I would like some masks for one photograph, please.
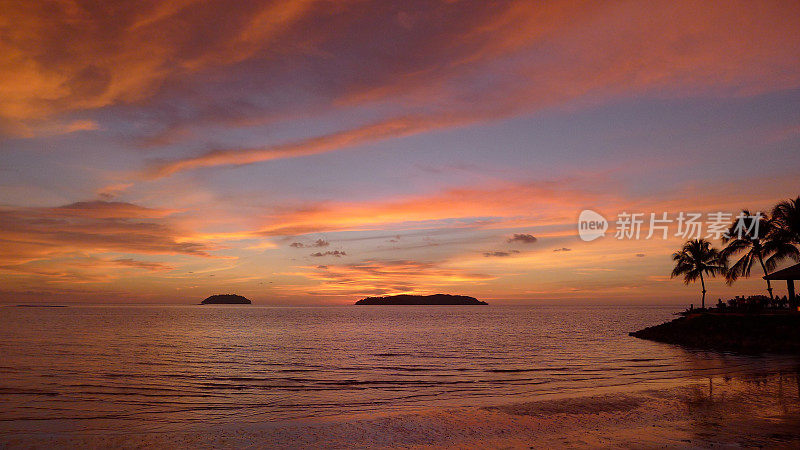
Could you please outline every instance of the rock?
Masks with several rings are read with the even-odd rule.
[[[654,341],[680,345],[693,348],[732,351],[752,354],[763,353],[781,353],[800,354],[800,315],[788,312],[771,314],[716,314],[702,313],[679,318],[663,324],[650,327],[629,334],[635,337]]]
[[[405,295],[400,295],[380,297],[368,297],[356,302],[356,305],[487,305],[486,302],[480,301],[473,297],[457,295],[442,294],[424,295]]]
[[[202,301],[201,304],[251,304],[252,302],[248,299],[242,296],[233,294],[217,294],[209,297]]]

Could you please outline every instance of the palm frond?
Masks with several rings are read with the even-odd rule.
[[[794,199],[788,199],[780,202],[773,207],[772,214],[774,229],[770,231],[777,237],[779,236],[782,241],[796,245],[800,243],[800,196]]]
[[[685,284],[689,284],[697,280],[704,273],[713,276],[726,272],[726,264],[718,250],[712,247],[708,241],[700,239],[687,241],[680,251],[676,252],[672,255],[675,265],[671,273],[671,277],[673,278],[682,276]]]

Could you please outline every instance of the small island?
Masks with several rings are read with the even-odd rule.
[[[211,296],[210,296],[201,302],[201,304],[251,304],[252,302],[248,299],[242,296],[234,294],[216,294]]]
[[[368,297],[360,300],[355,303],[357,305],[487,305],[486,302],[480,301],[473,297],[460,295],[441,294],[425,295],[415,295],[403,294],[401,295],[379,297]]]

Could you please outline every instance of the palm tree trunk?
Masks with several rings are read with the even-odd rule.
[[[701,271],[700,276],[702,288],[702,293],[701,308],[704,309],[705,309],[705,300],[706,290],[703,276]]]
[[[769,275],[769,274],[765,266],[762,256],[759,251],[758,258],[760,263],[764,274],[765,276]],[[766,281],[767,285],[767,289],[769,293],[771,301],[772,300],[774,300],[773,292],[770,281],[768,278]]]

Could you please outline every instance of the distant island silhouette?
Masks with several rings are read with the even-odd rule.
[[[21,307],[40,308],[59,308],[68,307],[65,305],[48,305],[24,304],[21,304],[17,305],[8,305],[11,306]]]
[[[242,296],[234,294],[217,294],[208,297],[200,303],[203,304],[251,304],[252,302],[248,299]]]
[[[473,297],[460,295],[441,294],[425,295],[413,295],[403,294],[401,295],[379,297],[368,297],[360,300],[355,303],[357,305],[487,305],[486,302],[480,301]]]

